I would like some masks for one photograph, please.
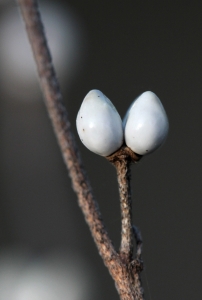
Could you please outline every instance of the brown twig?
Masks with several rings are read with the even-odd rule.
[[[143,263],[141,258],[142,248],[142,240],[140,232],[136,226],[132,225],[132,207],[131,198],[130,175],[130,167],[131,163],[137,163],[141,158],[141,156],[135,153],[129,148],[124,145],[119,150],[110,156],[106,157],[115,167],[117,171],[117,176],[119,188],[120,197],[121,215],[121,219],[122,227],[121,234],[120,257],[124,265],[127,265],[129,270],[127,275],[131,276],[130,280],[132,283],[133,290],[133,294],[136,295],[134,299],[143,300],[143,291],[140,277],[140,273],[143,269]],[[135,238],[136,242],[136,257],[133,261],[132,254],[133,256],[133,243],[132,234]]]
[[[142,157],[132,152],[127,146],[123,146],[120,150],[115,153],[107,158],[111,163],[113,163],[117,171],[117,177],[118,181],[120,198],[121,214],[121,226],[122,224],[121,236],[120,255],[122,259],[125,263],[129,263],[132,259],[133,250],[132,233],[132,206],[131,199],[130,176],[130,166],[131,162],[136,162]]]
[[[122,259],[123,260],[127,263],[131,262],[133,252],[132,231],[132,208],[131,201],[130,178],[130,163],[127,158],[123,159],[116,162],[115,165],[117,172],[117,176],[119,188],[120,197],[121,217],[121,226],[122,224],[121,236],[120,255]]]
[[[33,0],[20,0],[18,1],[26,26],[26,28],[32,48],[36,62],[41,85],[44,95],[45,103],[47,107],[63,156],[65,162],[69,171],[69,174],[72,180],[73,187],[78,196],[79,204],[81,207],[85,216],[86,220],[90,227],[93,236],[98,247],[100,253],[105,261],[109,261],[111,257],[117,255],[105,228],[99,211],[98,206],[93,197],[90,185],[86,174],[82,165],[80,155],[76,146],[74,137],[73,136],[67,112],[63,103],[59,85],[56,77],[44,32],[43,26],[38,8],[37,1]]]
[[[56,77],[46,39],[43,26],[38,8],[37,0],[17,0],[25,23],[26,29],[37,66],[41,86],[44,96],[47,109],[62,152],[63,157],[71,178],[73,187],[77,195],[79,204],[82,210],[100,254],[103,260],[115,282],[121,300],[143,300],[143,294],[139,274],[141,270],[139,266],[139,261],[132,260],[132,246],[130,206],[123,211],[122,218],[122,239],[120,252],[125,254],[120,256],[115,250],[110,239],[103,223],[101,215],[98,206],[93,197],[90,185],[82,164],[81,159],[72,134],[67,112],[63,103],[59,85]],[[124,196],[122,202],[122,206],[126,205],[130,202],[129,191],[128,180],[124,181],[128,173],[125,168],[118,167],[119,183],[121,195],[125,193],[129,196]],[[117,153],[125,155],[130,152],[130,160],[137,160],[139,157],[126,147],[124,147]],[[115,154],[107,159],[119,161],[114,157],[120,157]],[[126,226],[124,224],[125,220],[129,220]],[[125,176],[122,176],[122,168],[124,171]]]

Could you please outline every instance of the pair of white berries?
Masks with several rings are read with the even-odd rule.
[[[134,152],[140,155],[144,155],[154,151],[156,149],[163,143],[167,135],[169,127],[168,118],[159,98],[152,92],[148,91],[140,95],[132,104],[129,108],[122,122],[120,116],[111,101],[99,90],[91,90],[86,96],[83,101],[77,116],[76,123],[79,136],[84,145],[93,152],[102,156],[109,156],[120,148],[124,142],[124,138],[127,146]]]

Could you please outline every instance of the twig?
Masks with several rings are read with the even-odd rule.
[[[121,236],[120,255],[122,259],[125,263],[129,263],[131,261],[133,252],[132,233],[132,205],[131,200],[130,177],[130,173],[131,153],[130,149],[126,147],[122,147],[120,150],[111,156],[107,157],[108,160],[113,163],[116,169],[117,173],[117,177],[119,188],[120,199],[121,215]],[[133,160],[136,161],[140,158],[133,155]]]
[[[115,165],[116,166],[118,183],[119,185],[120,200],[121,212],[121,222],[122,224],[121,237],[120,254],[123,260],[127,263],[131,261],[133,252],[132,233],[132,210],[131,201],[130,180],[130,163],[127,159],[124,159],[117,161]]]
[[[38,8],[37,0],[17,0],[26,26],[27,32],[37,66],[41,86],[44,96],[47,109],[62,152],[63,157],[71,178],[73,187],[77,195],[79,204],[82,210],[100,254],[103,260],[115,282],[121,300],[143,300],[143,294],[139,274],[141,270],[137,268],[137,264],[131,261],[132,257],[131,214],[130,204],[122,215],[122,233],[121,252],[125,255],[119,255],[115,250],[110,239],[103,223],[101,215],[98,206],[93,197],[90,185],[82,164],[81,159],[72,134],[67,112],[63,103],[59,86],[52,63],[50,52],[48,48],[43,26]],[[125,176],[121,177],[122,170],[120,168],[119,185],[123,187],[120,189],[121,195],[126,192],[129,197],[129,187],[127,187],[128,180],[125,181]],[[120,152],[124,155],[129,154],[130,160],[138,160],[139,158],[129,149],[124,147]],[[125,197],[123,197],[122,204],[129,205]],[[108,159],[112,159],[117,156],[115,154]],[[124,224],[125,220],[129,220],[126,226]],[[128,257],[128,259],[123,259],[123,257]],[[125,172],[126,177],[129,173]]]
[[[120,198],[121,214],[121,220],[122,226],[121,235],[120,256],[123,263],[128,266],[129,270],[129,276],[133,277],[129,280],[132,280],[133,290],[133,294],[135,295],[135,299],[143,300],[143,291],[140,276],[140,274],[143,269],[143,263],[141,259],[142,244],[142,240],[140,232],[136,226],[132,225],[132,207],[131,198],[130,175],[130,166],[132,162],[136,162],[140,160],[141,156],[135,153],[129,148],[123,145],[119,150],[107,158],[115,167],[117,171],[117,176],[119,187]],[[133,253],[133,249],[132,232],[134,236],[136,241],[136,257],[133,261],[132,257]]]
[[[122,146],[122,148],[112,155],[107,157],[107,158],[115,167],[117,171],[117,176],[119,187],[120,198],[121,214],[121,221],[122,225],[121,236],[120,255],[123,261],[127,263],[131,262],[133,250],[132,235],[133,231],[134,231],[132,223],[132,207],[131,198],[130,175],[130,168],[131,162],[136,162],[142,157],[136,154],[126,146]]]
[[[32,48],[37,66],[40,82],[44,96],[45,101],[54,129],[59,144],[72,181],[73,187],[78,197],[79,202],[91,231],[100,253],[105,261],[105,262],[110,261],[112,257],[117,255],[103,223],[98,206],[93,197],[90,185],[82,164],[79,152],[76,146],[74,137],[73,136],[67,112],[63,102],[58,81],[55,74],[50,53],[45,36],[43,26],[38,8],[37,1],[33,0],[20,0],[18,1],[26,26],[26,28]]]

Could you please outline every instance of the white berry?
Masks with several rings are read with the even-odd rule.
[[[142,94],[134,101],[126,114],[123,122],[125,138],[126,145],[130,148],[136,153],[142,155],[152,152],[156,149],[162,144],[166,137],[168,132],[169,126],[168,119],[166,113],[160,100],[153,92],[147,91]]]
[[[83,101],[77,116],[76,123],[78,133],[81,140],[86,147],[93,152],[102,156],[107,156],[111,154],[120,148],[123,143],[123,132],[122,121],[116,109],[109,99],[99,90],[91,90],[86,96]]]

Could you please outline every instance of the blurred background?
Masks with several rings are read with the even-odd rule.
[[[141,93],[148,90],[155,92],[161,100],[167,112],[170,123],[170,132],[167,140],[161,149],[143,159],[132,168],[133,210],[134,224],[140,228],[144,240],[143,255],[145,266],[142,276],[146,299],[199,299],[201,292],[201,279],[202,257],[201,253],[202,217],[201,153],[202,149],[201,137],[202,121],[201,112],[202,106],[201,95],[202,51],[202,22],[201,18],[202,8],[200,1],[169,1],[97,1],[93,0],[47,1],[40,0],[40,6],[53,58],[72,125],[95,195],[114,244],[118,249],[120,240],[120,215],[118,193],[115,170],[104,158],[92,153],[81,144],[76,132],[75,119],[83,98],[92,89],[100,89],[114,104],[122,118],[133,100]],[[64,300],[119,299],[114,284],[100,258],[78,205],[49,120],[43,102],[30,49],[15,1],[0,1],[0,207],[0,300]]]

